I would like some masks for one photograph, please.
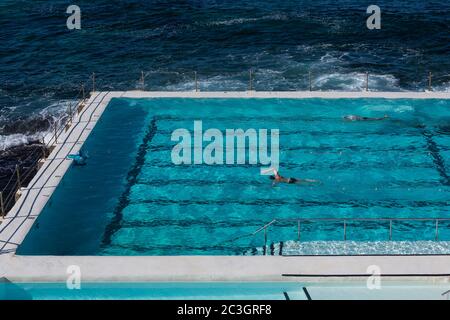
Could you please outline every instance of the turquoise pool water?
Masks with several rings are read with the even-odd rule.
[[[286,295],[292,300],[307,300],[300,283],[178,283],[174,282],[170,283],[82,283],[80,289],[68,289],[66,283],[0,283],[0,300],[116,300],[197,300],[201,299],[210,300],[286,300]]]
[[[340,299],[367,300],[378,299],[448,300],[450,296],[448,292],[449,286],[444,284],[409,283],[401,282],[388,283],[382,282],[381,288],[377,290],[371,290],[367,288],[365,280],[349,282],[344,284],[319,283],[281,282],[253,283],[223,283],[217,282],[201,283],[81,283],[81,289],[68,289],[65,283],[22,283],[0,282],[0,300],[181,300],[185,301],[196,300],[326,300]]]
[[[90,155],[87,166],[70,168],[19,249],[18,254],[33,255],[236,255],[254,252],[263,245],[262,233],[252,237],[242,237],[274,219],[299,218],[450,218],[450,104],[449,100],[321,99],[182,99],[163,98],[159,99],[113,99],[83,147]],[[185,128],[192,132],[195,120],[202,120],[205,129],[280,129],[280,174],[289,177],[317,179],[321,184],[305,185],[273,185],[267,176],[260,176],[258,165],[173,165],[170,152],[176,143],[170,140],[174,129]],[[433,241],[435,224],[431,222],[395,222],[393,226],[393,241]],[[348,227],[347,239],[357,241],[384,241],[389,232],[387,223],[351,222]],[[342,224],[334,222],[302,223],[302,241],[342,240]],[[298,235],[296,223],[275,226],[268,235],[269,244],[295,240]],[[370,117],[390,116],[388,120],[368,122],[347,122],[342,119],[347,113]],[[450,222],[441,222],[439,232],[440,240],[450,240]]]

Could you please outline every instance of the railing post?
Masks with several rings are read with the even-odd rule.
[[[432,91],[432,73],[430,70],[428,80],[428,90],[431,91]]]
[[[390,220],[389,233],[389,241],[392,241],[392,219]]]
[[[194,71],[195,85],[195,92],[198,92],[198,84],[197,71]]]
[[[92,75],[92,92],[95,92],[95,71]]]
[[[439,241],[439,221],[440,220],[436,219],[436,224],[435,229],[436,227],[435,234],[435,241]]]
[[[298,230],[297,231],[298,240],[300,243],[301,236],[300,229],[301,225],[300,224],[300,220],[297,221],[297,226]]]
[[[253,89],[253,82],[252,75],[252,71],[250,68],[249,75],[249,91],[252,91]]]
[[[268,254],[267,253],[267,227],[265,227],[264,230],[264,255]]]
[[[344,220],[344,240],[345,242],[347,238],[346,233],[346,220]]]
[[[84,84],[81,84],[81,88],[82,92],[83,102],[85,99],[85,89]]]
[[[267,246],[267,228],[268,227],[264,228],[264,246]]]
[[[4,206],[3,193],[4,192],[0,191],[0,208],[2,217],[5,217],[5,210]]]
[[[370,73],[366,72],[366,92],[369,91],[369,74]]]
[[[55,146],[57,143],[57,122],[55,122],[54,133]]]
[[[309,91],[312,91],[312,75],[310,70],[309,73]]]
[[[145,80],[144,73],[145,72],[141,71],[141,76],[140,80],[142,88],[144,88],[145,84]]]
[[[15,167],[16,171],[18,185],[18,189],[22,188],[21,187],[21,183],[20,174],[19,167],[16,163],[16,169]]]

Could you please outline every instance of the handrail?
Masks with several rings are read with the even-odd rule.
[[[265,225],[254,232],[251,234],[254,235],[258,233],[262,230],[265,229],[276,222],[278,221],[275,219]]]
[[[344,233],[343,240],[346,241],[347,239],[347,228],[348,222],[360,221],[364,221],[389,222],[389,241],[392,241],[392,223],[395,221],[435,221],[435,241],[439,241],[439,221],[450,221],[450,218],[285,218],[283,219],[275,219],[254,231],[246,236],[253,236],[264,230],[264,246],[268,245],[267,244],[267,232],[268,228],[278,222],[297,222],[298,241],[300,241],[300,230],[302,222],[314,222],[318,221],[335,222],[344,222],[343,227]]]
[[[450,221],[450,218],[350,218],[344,218],[292,218],[274,219],[265,225],[261,227],[251,234],[255,235],[267,227],[277,222],[306,221]]]

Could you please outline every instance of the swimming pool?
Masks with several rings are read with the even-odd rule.
[[[82,283],[80,289],[68,289],[65,283],[22,283],[0,282],[0,300],[116,300],[120,299],[137,300],[182,300],[186,301],[197,300],[312,300],[331,300],[335,299],[344,300],[398,299],[425,300],[449,300],[448,285],[443,284],[407,283],[395,282],[390,284],[385,283],[377,290],[369,290],[364,281],[354,281],[345,285],[334,283],[269,282],[263,283],[222,283],[218,282],[204,283]]]
[[[0,282],[0,300],[84,300],[88,299],[103,300],[117,299],[136,300],[197,300],[201,299],[216,300],[286,300],[286,295],[293,300],[307,300],[300,284],[296,283],[179,283],[175,282],[169,283],[82,283],[80,289],[68,289],[66,283],[22,283]]]
[[[225,255],[258,254],[262,245],[261,235],[247,236],[273,219],[328,218],[449,218],[450,164],[450,100],[371,99],[209,99],[156,98],[152,99],[113,99],[82,148],[89,153],[88,166],[71,166],[16,253],[26,255]],[[196,120],[201,120],[205,129],[216,128],[223,132],[227,129],[279,129],[280,171],[284,176],[320,180],[317,184],[295,185],[281,184],[274,186],[267,176],[262,176],[258,165],[244,164],[238,165],[173,165],[171,153],[176,142],[170,141],[173,131],[182,127],[192,131]],[[433,221],[394,222],[392,236],[394,241],[433,241],[435,234]],[[309,243],[342,240],[341,222],[322,221],[303,223],[301,240]],[[389,230],[385,223],[356,222],[349,225],[347,241],[384,241]],[[269,233],[269,243],[277,245],[297,239],[297,225],[281,223]],[[347,122],[341,118],[348,114],[375,117],[390,115],[385,121]],[[439,240],[450,240],[450,222],[440,222]]]

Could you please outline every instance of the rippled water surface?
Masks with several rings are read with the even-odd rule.
[[[149,1],[137,0],[129,1],[77,0],[82,12],[82,31],[70,31],[65,27],[67,1],[5,0],[0,2],[0,149],[40,136],[35,133],[46,131],[49,123],[67,109],[67,103],[77,95],[81,83],[85,82],[93,71],[97,74],[97,89],[129,89],[138,88],[168,90],[189,90],[194,88],[194,70],[198,71],[201,90],[245,90],[248,85],[248,70],[253,68],[256,90],[304,90],[308,88],[308,71],[312,72],[313,90],[359,90],[364,87],[365,71],[370,72],[370,86],[372,90],[424,90],[428,71],[433,71],[435,90],[449,90],[450,60],[449,56],[450,4],[447,0],[427,1],[376,1],[382,10],[382,30],[371,31],[366,28],[366,8],[373,2],[364,0],[320,1],[233,1],[229,0]],[[145,77],[144,87],[139,81],[142,70]]]
[[[257,254],[263,243],[263,233],[245,237],[275,218],[282,221],[270,228],[269,244],[297,240],[298,232],[296,221],[287,222],[282,219],[313,218],[449,218],[450,164],[449,100],[320,99],[119,99],[112,101],[84,146],[90,155],[87,167],[71,167],[42,212],[19,250],[19,254],[82,255],[197,255]],[[171,133],[180,127],[192,131],[195,120],[203,120],[203,129],[216,128],[223,132],[227,129],[280,129],[280,171],[283,176],[301,179],[317,179],[319,183],[285,184],[273,185],[267,176],[261,176],[259,166],[250,164],[194,165],[174,165],[171,156],[175,142],[171,140]],[[392,240],[397,241],[430,241],[424,248],[435,250],[447,247],[449,242],[433,244],[436,236],[435,220],[423,221],[393,221]],[[349,221],[346,233],[347,241],[385,241],[389,239],[389,221]],[[342,221],[308,221],[301,224],[301,239],[306,242],[343,239],[344,231]],[[369,117],[390,116],[384,121],[348,122],[341,118],[347,114],[358,114]],[[439,240],[450,240],[450,221],[440,221]],[[409,243],[409,252],[415,247]]]

